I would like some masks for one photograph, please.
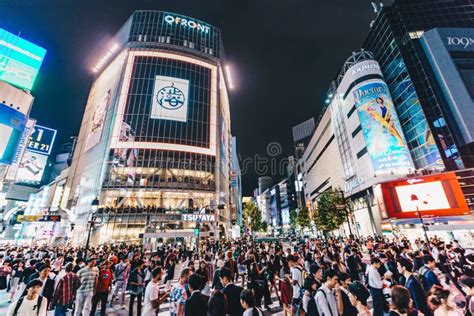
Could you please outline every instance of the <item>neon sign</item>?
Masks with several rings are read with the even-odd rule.
[[[164,19],[167,24],[171,25],[176,24],[185,27],[202,32],[207,35],[210,31],[210,27],[190,19],[171,15],[166,15]]]

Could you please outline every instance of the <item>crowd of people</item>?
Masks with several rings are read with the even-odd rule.
[[[280,311],[285,315],[331,316],[408,315],[443,316],[474,315],[474,302],[471,298],[474,293],[474,255],[466,252],[456,240],[450,244],[434,237],[429,243],[418,239],[412,244],[406,239],[371,238],[363,240],[353,238],[327,239],[304,239],[292,242],[257,242],[249,237],[236,240],[202,240],[197,251],[178,244],[165,244],[150,252],[137,245],[115,244],[90,249],[87,254],[82,248],[64,247],[8,247],[0,250],[0,290],[7,291],[10,301],[7,316],[80,315],[84,316],[95,315],[100,307],[100,315],[105,315],[109,305],[127,310],[129,315],[155,316],[166,310],[171,316],[257,316]]]

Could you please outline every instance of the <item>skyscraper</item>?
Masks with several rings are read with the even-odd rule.
[[[373,53],[380,65],[394,102],[416,169],[436,169],[457,170],[474,166],[473,160],[474,154],[473,141],[462,121],[466,122],[474,119],[468,112],[461,113],[460,101],[448,100],[447,95],[457,98],[461,95],[457,92],[446,91],[442,77],[436,75],[427,45],[426,34],[436,28],[458,28],[465,29],[474,27],[474,7],[471,0],[452,0],[448,1],[432,0],[395,0],[391,6],[382,7],[372,25],[363,47]],[[464,77],[472,76],[473,51],[464,51],[457,55],[462,61],[458,72]],[[458,32],[447,33],[444,40],[449,41],[448,37],[455,37]],[[466,87],[470,84],[465,81]]]
[[[170,237],[170,231],[178,232],[180,237],[192,237],[196,221],[181,215],[190,213],[211,214],[215,221],[203,222],[200,227],[210,235],[227,234],[231,220],[229,192],[231,121],[220,30],[206,23],[189,17],[172,13],[153,11],[135,11],[109,44],[109,48],[92,68],[97,74],[89,95],[72,163],[68,187],[70,191],[68,206],[76,213],[75,242],[82,241],[91,211],[91,201],[97,196],[104,209],[98,213],[100,228],[95,237],[97,241],[147,238],[151,240]]]

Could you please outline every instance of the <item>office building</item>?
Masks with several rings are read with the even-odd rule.
[[[229,183],[231,158],[231,124],[228,93],[228,79],[224,63],[224,55],[220,30],[202,21],[173,13],[154,11],[135,11],[111,41],[100,59],[91,68],[97,75],[91,88],[75,150],[66,189],[70,191],[68,206],[77,217],[73,242],[82,244],[94,209],[90,206],[97,197],[99,201],[99,209],[95,217],[100,217],[91,237],[93,243],[115,240],[140,241],[142,237],[148,245],[170,238],[178,237],[191,241],[197,221],[201,221],[199,236],[228,236],[231,222],[230,187]]]

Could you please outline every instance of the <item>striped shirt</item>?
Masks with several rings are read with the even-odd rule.
[[[98,275],[98,272],[96,268],[89,269],[87,266],[78,271],[77,276],[79,277],[81,284],[77,291],[81,293],[91,292],[94,291],[95,287],[95,283]]]

